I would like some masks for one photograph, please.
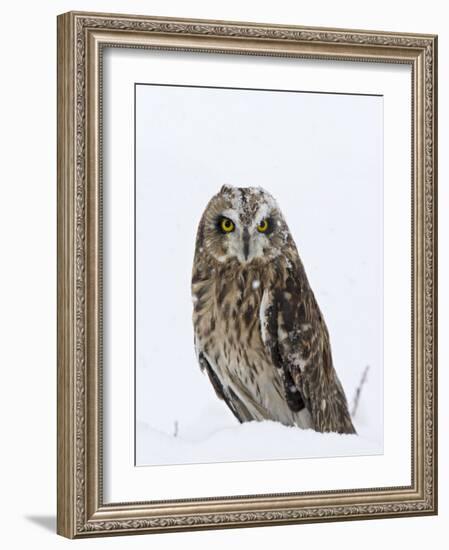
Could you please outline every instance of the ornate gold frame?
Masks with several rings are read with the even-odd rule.
[[[73,538],[97,535],[270,525],[279,524],[437,514],[437,404],[436,400],[437,334],[437,205],[436,178],[437,36],[313,28],[273,25],[71,12],[58,17],[58,510],[57,529],[59,534]],[[413,329],[412,340],[412,485],[405,487],[368,489],[280,495],[268,495],[144,503],[104,504],[102,499],[101,382],[102,355],[101,186],[100,114],[101,102],[101,53],[104,45],[119,47],[150,48],[278,56],[287,56],[410,64],[412,68],[413,179],[412,228]]]

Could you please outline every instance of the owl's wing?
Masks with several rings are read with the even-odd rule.
[[[279,370],[284,383],[284,392],[287,403],[292,411],[298,412],[305,407],[309,410],[312,420],[312,425],[315,430],[323,432],[355,433],[348,408],[345,394],[333,365],[328,331],[320,310],[301,265],[295,270],[289,269],[281,289],[265,289],[262,301],[261,316],[261,328],[262,338],[271,355],[273,363]]]
[[[207,374],[217,396],[226,403],[230,410],[240,423],[254,419],[243,402],[232,390],[231,388],[223,386],[210,361],[200,347],[195,341],[198,359],[201,370]]]

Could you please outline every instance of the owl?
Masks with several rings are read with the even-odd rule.
[[[274,198],[262,188],[251,187],[243,188],[225,185],[209,202],[200,220],[197,233],[192,278],[193,319],[195,348],[200,367],[207,375],[216,393],[240,422],[271,420],[287,425],[324,432],[355,433],[344,391],[333,364],[328,329],[308,280],[296,246],[282,213]]]

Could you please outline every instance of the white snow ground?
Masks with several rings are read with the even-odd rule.
[[[176,437],[174,424],[172,433],[160,431],[143,422],[138,422],[136,432],[138,442],[137,465],[221,462],[298,458],[380,454],[379,441],[369,426],[356,422],[357,435],[329,434],[322,434],[314,431],[284,426],[280,423],[269,421],[239,424],[227,415],[225,410],[212,406],[205,410],[196,423],[184,425],[178,421]]]

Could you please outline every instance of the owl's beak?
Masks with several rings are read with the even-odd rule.
[[[243,252],[245,260],[245,261],[248,260],[249,254],[250,237],[248,229],[245,227],[243,230],[242,241],[243,239]]]

